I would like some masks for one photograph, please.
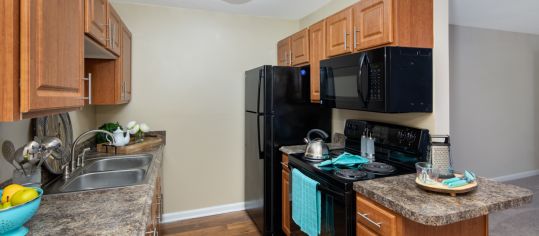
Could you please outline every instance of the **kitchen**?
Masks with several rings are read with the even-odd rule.
[[[312,4],[290,6],[290,11],[278,4],[272,7],[262,6],[244,9],[259,1],[254,0],[244,4],[230,4],[219,1],[212,3],[185,3],[179,7],[151,5],[150,1],[111,1],[119,16],[133,35],[132,64],[132,94],[130,102],[125,105],[89,105],[70,113],[74,137],[108,122],[119,122],[124,125],[133,120],[146,122],[154,130],[167,130],[163,170],[164,220],[168,222],[185,222],[198,217],[242,210],[244,199],[244,103],[245,71],[264,65],[277,65],[277,45],[279,41],[357,2],[353,1],[320,1],[320,5]],[[503,171],[498,174],[482,169],[480,162],[469,168],[457,144],[467,137],[452,131],[461,127],[449,124],[461,117],[453,118],[454,109],[450,89],[454,85],[450,83],[450,40],[449,3],[445,1],[435,1],[433,19],[434,46],[433,51],[433,113],[408,113],[387,115],[387,114],[338,109],[332,109],[331,129],[343,134],[346,119],[362,119],[427,129],[436,134],[451,134],[455,149],[452,153],[458,170],[470,169],[480,176],[495,177],[537,169],[533,164]],[[1,123],[2,140],[12,140],[18,148],[34,138],[30,130],[30,120],[24,119],[15,123]],[[3,161],[0,165],[3,180],[11,178],[13,168]],[[278,14],[295,14],[302,20],[289,20]],[[212,174],[199,177],[196,182],[192,181],[202,170]],[[307,133],[301,133],[296,144],[300,144]],[[252,14],[277,17],[259,17]],[[351,35],[348,44],[354,42]],[[220,179],[219,184],[214,183],[215,179]]]

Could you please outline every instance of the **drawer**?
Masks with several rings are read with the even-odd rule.
[[[357,222],[367,227],[377,234],[384,236],[396,236],[397,222],[397,217],[394,213],[382,208],[375,203],[370,200],[363,197],[358,194],[356,200],[356,207],[357,213],[356,218]]]

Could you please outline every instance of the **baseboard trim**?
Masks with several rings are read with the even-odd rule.
[[[535,170],[528,171],[522,172],[521,172],[513,174],[502,176],[491,178],[494,180],[502,182],[505,182],[514,180],[529,177],[539,175],[539,169]]]
[[[167,213],[163,215],[163,223],[167,223],[184,220],[202,217],[214,215],[227,213],[232,212],[245,210],[245,203],[243,202],[221,205],[198,209],[191,210],[178,212]]]

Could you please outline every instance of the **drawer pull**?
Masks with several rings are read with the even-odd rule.
[[[378,223],[374,221],[368,217],[367,218],[368,214],[364,213],[366,214],[363,214],[359,212],[357,214],[359,215],[370,223],[378,227],[379,228],[381,228],[382,223]]]

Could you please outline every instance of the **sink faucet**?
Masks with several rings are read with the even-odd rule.
[[[112,138],[112,142],[115,143],[116,141],[114,135],[108,131],[96,129],[97,130],[90,130],[83,133],[75,139],[75,140],[72,145],[71,152],[71,157],[69,161],[61,167],[64,168],[64,179],[69,179],[70,177],[70,171],[71,173],[75,171],[77,167],[77,162],[75,158],[75,149],[77,144],[81,141],[82,137],[83,137],[89,134],[98,133],[103,133],[111,137]],[[111,143],[109,140],[109,144]]]

